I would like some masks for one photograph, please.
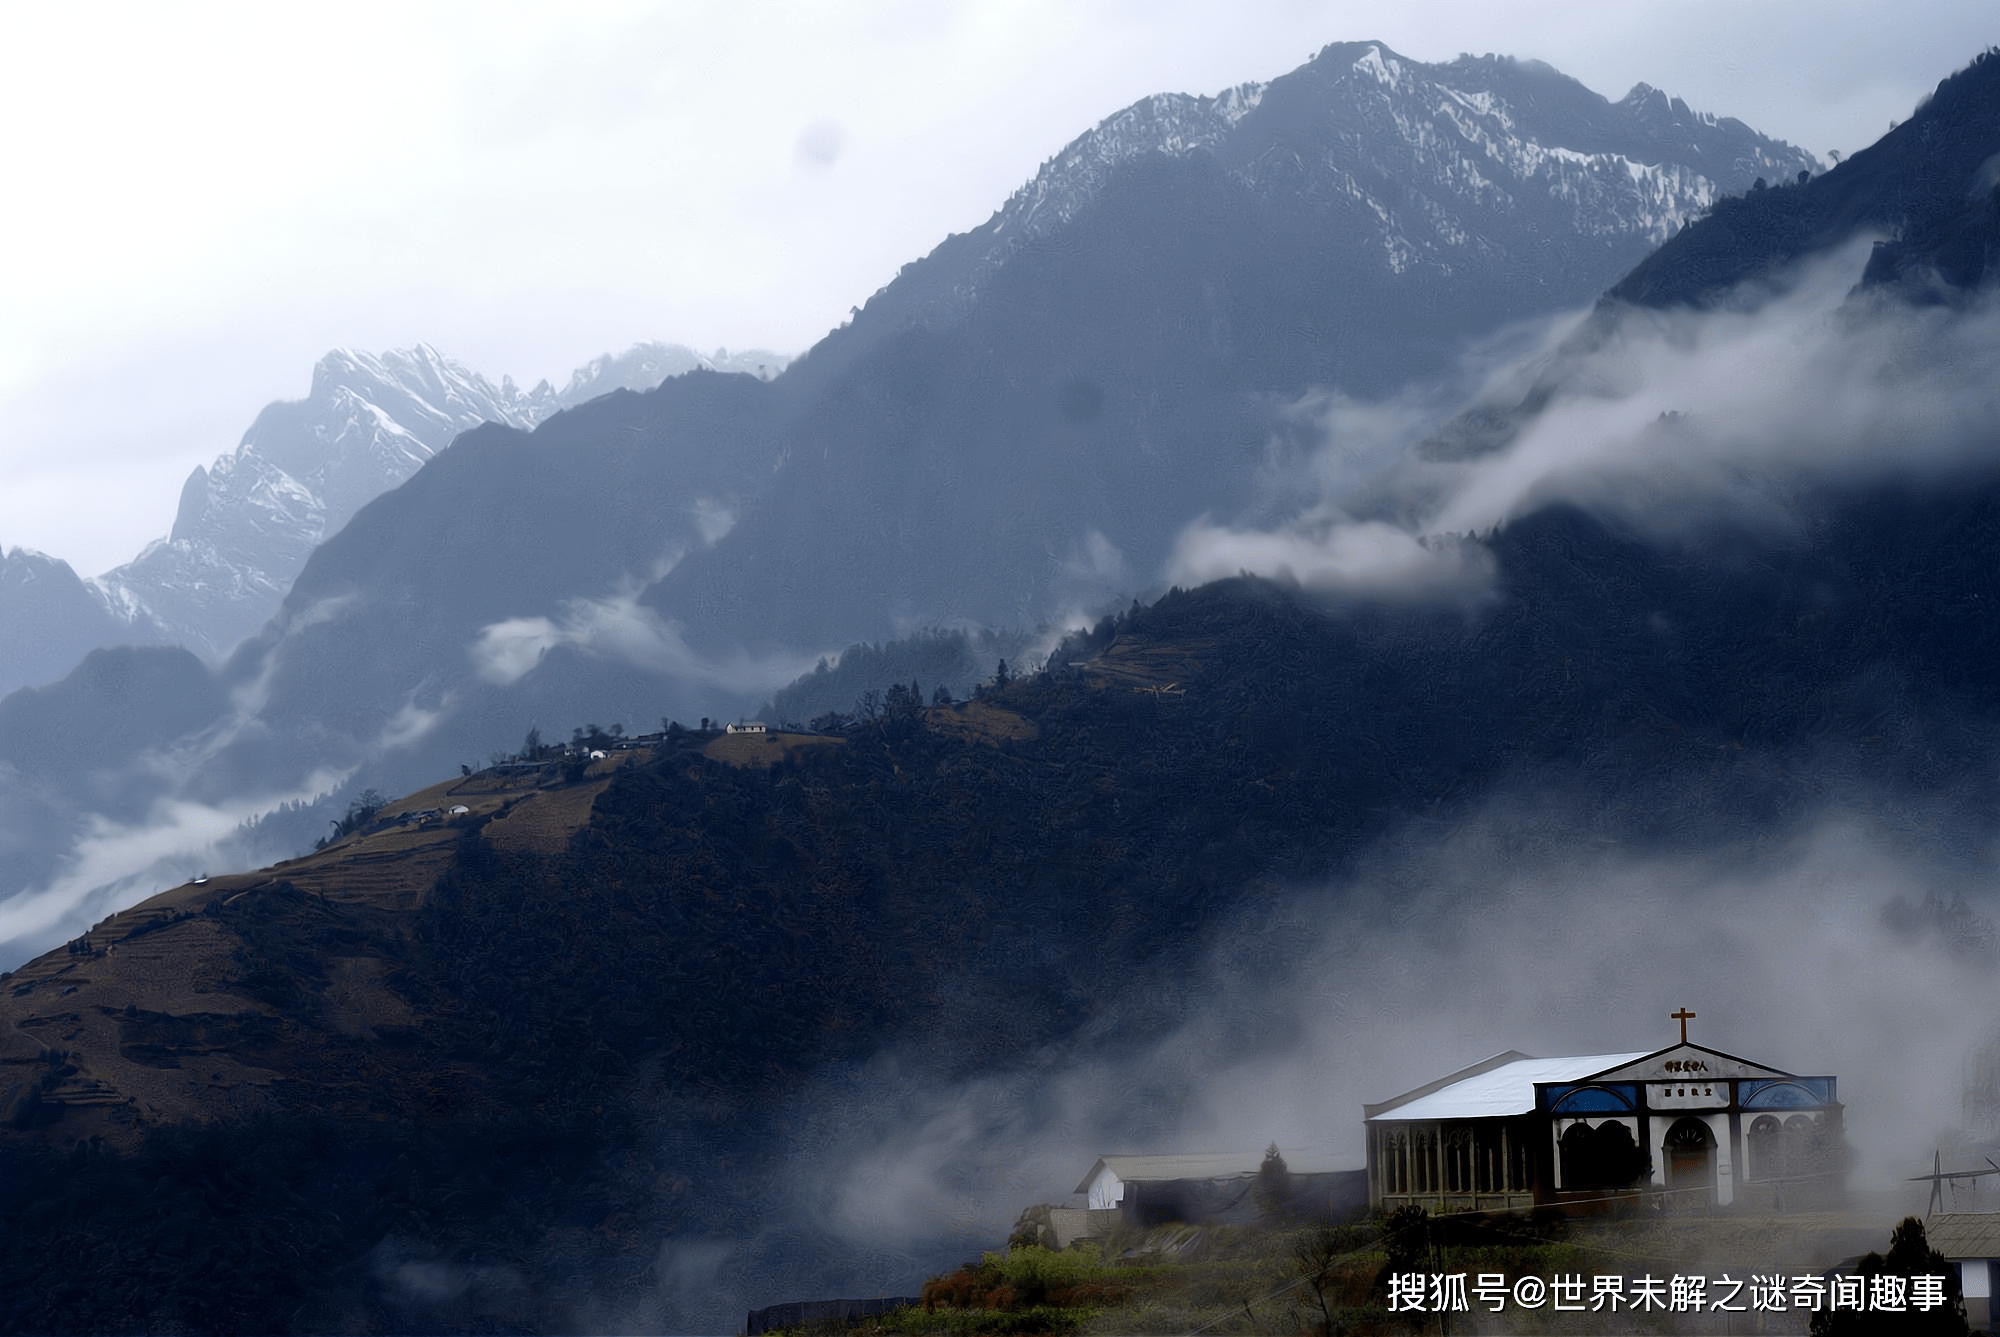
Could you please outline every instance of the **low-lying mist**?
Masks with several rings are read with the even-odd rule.
[[[735,714],[759,694],[797,679],[812,663],[807,657],[702,659],[686,648],[675,625],[637,603],[633,584],[606,598],[569,600],[556,618],[527,617],[491,624],[468,643],[461,663],[380,698],[310,696],[306,703],[277,700],[275,684],[314,654],[307,636],[355,617],[358,600],[324,599],[274,625],[274,640],[244,653],[226,708],[180,736],[143,748],[111,737],[94,761],[45,760],[63,773],[54,785],[16,774],[0,751],[0,971],[13,967],[83,932],[104,916],[199,873],[243,871],[306,852],[355,794],[373,786],[395,796],[455,775],[459,766],[514,745],[531,726],[565,731],[590,719],[629,724],[635,733],[658,729],[664,715]]]
[[[1273,1142],[1362,1166],[1362,1108],[1509,1048],[1541,1056],[1650,1051],[1677,1041],[1676,1009],[1692,1009],[1691,1041],[1788,1071],[1838,1077],[1857,1193],[1899,1192],[1908,1210],[1921,1210],[1931,1150],[2000,1134],[2000,1100],[1976,1076],[2000,1017],[1991,880],[1966,864],[1936,860],[1896,836],[1897,803],[1832,812],[1750,857],[1704,853],[1697,839],[1678,852],[1634,855],[1587,833],[1541,796],[1499,799],[1448,833],[1414,825],[1381,844],[1352,878],[1271,899],[1215,937],[1191,974],[1148,976],[1092,1018],[1079,1034],[1013,1070],[939,1082],[934,1059],[892,1052],[826,1082],[787,1116],[794,1133],[764,1232],[714,1259],[716,1295],[747,1307],[819,1294],[910,1292],[927,1276],[1003,1241],[1018,1214],[1033,1203],[1077,1204],[1072,1192],[1100,1153],[1255,1150]],[[1164,1037],[1131,1049],[1107,1038],[1163,1028]]]
[[[1284,522],[1244,526],[1202,518],[1182,532],[1162,579],[1187,586],[1248,571],[1332,591],[1425,597],[1482,591],[1494,572],[1437,536],[1481,533],[1554,502],[1576,503],[1665,541],[1687,540],[1718,523],[1787,529],[1805,523],[1796,506],[1802,489],[1940,483],[2000,466],[2000,304],[1984,293],[1954,305],[1911,306],[1889,293],[1857,288],[1871,245],[1866,239],[1810,260],[1779,280],[1738,291],[1708,310],[1608,307],[1509,334],[1510,357],[1465,366],[1447,408],[1414,394],[1380,405],[1321,395],[1300,403],[1297,415],[1319,422],[1320,447],[1277,484],[1292,501]]]

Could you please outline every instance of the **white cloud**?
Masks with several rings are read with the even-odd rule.
[[[450,715],[454,700],[450,694],[433,707],[419,706],[414,692],[384,725],[371,751],[375,754],[413,746],[427,736]]]
[[[1297,584],[1309,590],[1391,597],[1425,597],[1444,592],[1477,591],[1491,573],[1491,563],[1483,548],[1446,541],[1426,542],[1389,524],[1371,520],[1355,521],[1325,512],[1298,520],[1279,531],[1248,531],[1218,526],[1203,518],[1181,533],[1165,574],[1172,584],[1192,586],[1249,572]]]
[[[718,500],[704,497],[696,499],[694,509],[696,529],[703,543],[712,546],[728,534],[736,523],[737,515],[733,508]],[[655,567],[650,579],[657,581],[666,575],[674,563],[669,559]]]
[[[1638,522],[1673,517],[1675,501],[1746,499],[1773,476],[1802,483],[1935,475],[1996,456],[1990,430],[2000,413],[2000,315],[1988,301],[1968,309],[1914,308],[1871,294],[1850,295],[1868,255],[1865,239],[1807,265],[1780,296],[1718,310],[1620,311],[1614,322],[1592,322],[1540,373],[1539,384],[1553,396],[1504,450],[1434,470],[1428,482],[1449,492],[1428,523],[1448,532],[1483,529],[1558,497],[1619,509]]]
[[[59,875],[42,888],[23,891],[0,901],[0,951],[7,960],[19,960],[47,947],[60,929],[65,935],[80,931],[102,915],[143,897],[157,878],[166,877],[176,882],[205,869],[218,844],[234,835],[241,824],[286,803],[310,801],[338,787],[346,773],[321,770],[290,791],[250,795],[211,805],[170,797],[155,802],[141,820],[124,824],[94,813],[87,818],[83,833]]]
[[[793,655],[756,659],[741,653],[706,660],[689,647],[677,623],[639,602],[639,590],[629,589],[604,597],[566,600],[556,617],[535,616],[506,619],[484,626],[467,650],[481,679],[496,686],[510,686],[532,672],[550,651],[566,646],[597,657],[613,659],[644,670],[696,682],[718,684],[746,694],[773,691],[811,669],[817,655]]]
[[[1127,565],[1124,553],[1099,530],[1093,528],[1087,532],[1080,553],[1067,564],[1067,571],[1071,576],[1102,586],[1116,588],[1128,580]]]
[[[564,642],[564,634],[551,619],[543,617],[509,618],[486,626],[469,650],[478,673],[486,681],[498,686],[510,686],[535,669],[549,650]]]
[[[1580,504],[1665,538],[1720,519],[1765,526],[1794,524],[1789,508],[1798,487],[1900,478],[1925,482],[2000,466],[2000,307],[1990,300],[1921,307],[1855,288],[1872,244],[1866,237],[1708,311],[1621,309],[1550,320],[1539,338],[1517,332],[1514,359],[1475,373],[1456,418],[1409,398],[1370,408],[1339,399],[1307,400],[1300,411],[1319,415],[1324,444],[1281,484],[1308,496],[1293,519],[1265,528],[1230,527],[1203,517],[1182,533],[1163,576],[1184,585],[1250,572],[1328,591],[1430,597],[1483,589],[1493,573],[1482,545],[1459,542],[1559,500]]]

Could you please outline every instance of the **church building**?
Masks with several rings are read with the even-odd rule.
[[[1414,1203],[1434,1212],[1505,1211],[1553,1205],[1592,1212],[1624,1199],[1645,1198],[1670,1209],[1737,1205],[1780,1210],[1822,1200],[1840,1190],[1843,1178],[1842,1112],[1833,1076],[1800,1076],[1688,1042],[1685,1023],[1695,1014],[1681,1010],[1681,1042],[1656,1052],[1540,1058],[1509,1050],[1387,1101],[1365,1105],[1369,1206],[1383,1212]]]

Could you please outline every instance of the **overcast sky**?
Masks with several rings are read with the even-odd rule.
[[[1614,99],[1642,80],[1822,155],[1864,147],[1954,68],[2000,38],[2000,8],[1989,1],[1613,4],[1564,0],[1063,3],[1047,0],[634,4],[53,5],[0,0],[0,183],[0,544],[43,549],[94,575],[166,532],[186,472],[233,447],[264,402],[305,395],[312,362],[337,345],[377,350],[425,341],[492,378],[560,380],[586,358],[645,339],[800,352],[944,234],[974,226],[1078,132],[1151,91],[1204,93],[1285,73],[1329,41],[1375,38],[1420,61],[1491,51],[1543,59]]]

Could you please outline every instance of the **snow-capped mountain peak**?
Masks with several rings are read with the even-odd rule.
[[[707,356],[678,345],[646,342],[620,354],[600,356],[576,371],[560,392],[544,379],[525,392],[508,377],[496,384],[421,342],[413,347],[376,353],[349,348],[334,348],[315,365],[307,398],[270,404],[259,414],[234,450],[193,471],[183,486],[171,534],[146,546],[136,559],[88,583],[104,610],[136,639],[175,642],[217,658],[268,620],[311,552],[373,498],[399,485],[464,431],[487,421],[529,430],[555,413],[617,389],[648,390],[668,377],[702,369],[775,377],[790,359],[765,351]]]
[[[1183,159],[1206,154],[1253,192],[1358,219],[1373,234],[1370,248],[1392,274],[1423,269],[1448,282],[1470,265],[1552,233],[1656,245],[1725,194],[1746,190],[1758,176],[1788,178],[1821,166],[1811,154],[1757,134],[1738,121],[1693,111],[1682,101],[1641,83],[1614,104],[1542,62],[1489,55],[1430,65],[1403,57],[1379,41],[1330,44],[1301,68],[1268,83],[1247,83],[1212,96],[1161,93],[1134,103],[1067,144],[956,249],[957,274],[929,276],[913,313],[928,322],[961,318],[1011,254],[1064,228],[1093,206],[1121,171],[1147,157]]]

